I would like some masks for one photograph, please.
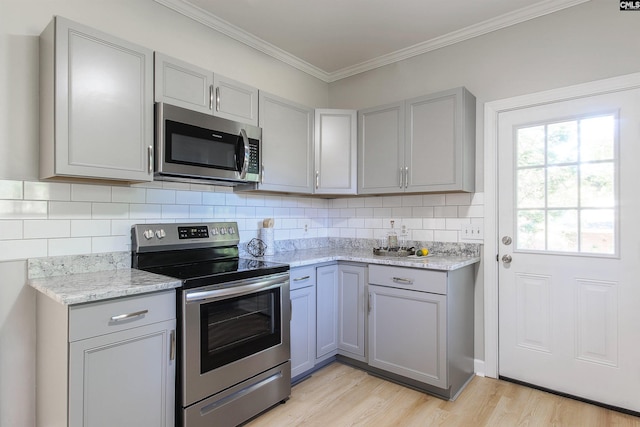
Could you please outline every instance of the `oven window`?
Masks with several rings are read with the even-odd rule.
[[[282,342],[281,321],[281,296],[280,288],[276,288],[201,305],[200,309],[201,325],[201,374],[233,362],[279,344]]]

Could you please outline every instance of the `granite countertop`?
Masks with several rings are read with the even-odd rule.
[[[65,305],[71,305],[147,293],[180,287],[182,282],[178,279],[128,268],[87,273],[72,274],[29,279],[29,285],[58,302]]]
[[[377,264],[448,271],[454,270],[480,262],[480,256],[448,255],[442,255],[436,254],[425,257],[400,257],[376,256],[371,249],[353,249],[320,248],[312,249],[282,252],[273,255],[260,258],[264,260],[288,264],[293,268],[328,262],[341,261],[347,261],[371,264]]]

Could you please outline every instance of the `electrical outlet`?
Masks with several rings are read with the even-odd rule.
[[[307,233],[308,231],[308,224],[305,223],[304,226],[304,233]]]
[[[461,231],[461,240],[484,240],[483,226],[480,224],[467,224],[462,226]]]

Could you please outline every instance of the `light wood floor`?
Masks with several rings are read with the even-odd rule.
[[[366,426],[382,427],[387,426],[509,426],[578,426],[582,427],[619,426],[640,426],[640,418],[635,417],[504,381],[475,376],[455,402],[450,402],[374,377],[363,371],[336,362],[319,371],[310,378],[293,387],[290,400],[276,407],[246,425],[250,427],[319,426],[325,427]]]

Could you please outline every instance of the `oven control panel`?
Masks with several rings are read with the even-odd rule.
[[[184,247],[233,246],[239,244],[239,237],[238,226],[236,222],[214,222],[210,223],[173,223],[151,224],[137,224],[132,227],[132,251],[139,252],[179,248]]]

